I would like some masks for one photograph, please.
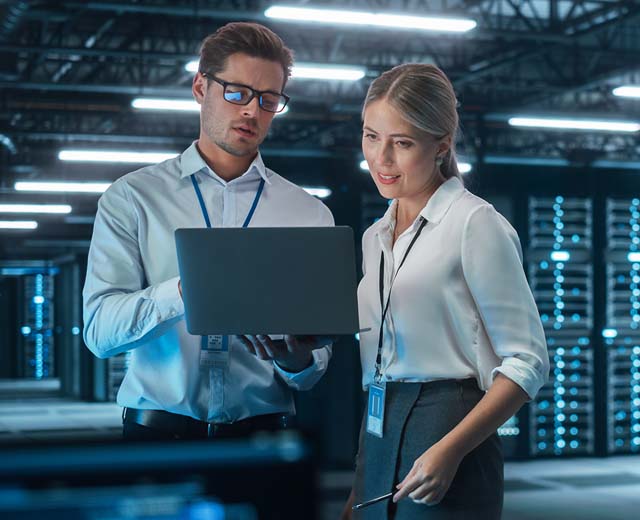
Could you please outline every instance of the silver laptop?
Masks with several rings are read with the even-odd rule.
[[[266,334],[326,335],[352,334],[358,332],[357,289],[353,230],[349,226],[331,227],[257,228],[204,228],[176,230],[175,237],[188,332],[195,335]]]

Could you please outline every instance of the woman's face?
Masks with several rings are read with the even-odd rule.
[[[368,105],[364,113],[362,145],[364,156],[368,164],[370,173],[381,195],[388,199],[414,198],[432,192],[444,179],[436,166],[436,156],[443,155],[449,147],[447,139],[438,140],[426,133],[415,128],[403,119],[398,111],[385,99],[380,99]]]

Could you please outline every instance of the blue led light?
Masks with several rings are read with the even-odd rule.
[[[31,328],[28,326],[25,326],[21,327],[21,333],[25,336],[29,335],[31,332]]]

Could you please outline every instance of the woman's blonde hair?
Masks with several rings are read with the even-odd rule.
[[[364,102],[362,114],[363,118],[365,110],[371,103],[380,99],[386,99],[401,115],[409,123],[416,128],[429,134],[438,140],[451,135],[451,145],[448,152],[443,157],[439,169],[444,178],[460,177],[455,152],[455,141],[459,120],[456,108],[458,103],[451,83],[441,69],[432,64],[403,64],[385,72],[373,81],[369,88]]]

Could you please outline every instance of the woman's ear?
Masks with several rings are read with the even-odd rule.
[[[439,141],[438,148],[436,155],[439,157],[445,157],[451,148],[452,140],[451,136],[447,136],[443,138]]]

